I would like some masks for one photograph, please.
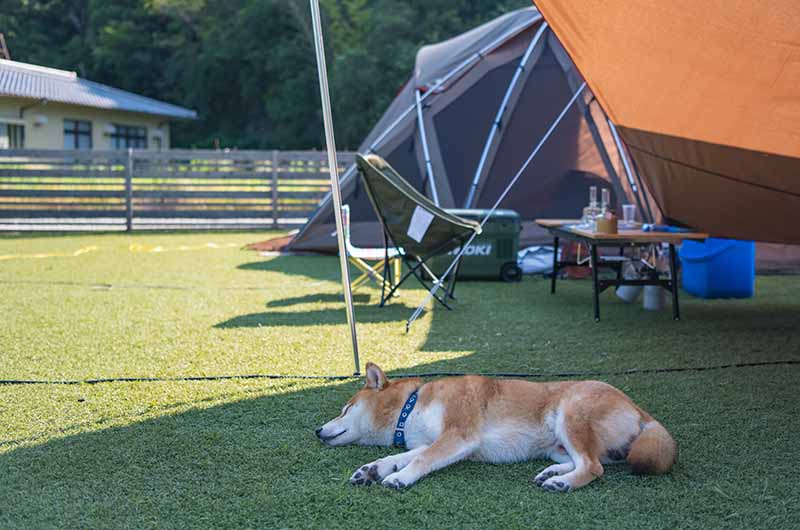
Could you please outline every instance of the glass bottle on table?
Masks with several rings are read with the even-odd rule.
[[[595,217],[594,227],[594,231],[597,231],[598,221],[603,220],[610,220],[614,218],[613,212],[610,209],[610,190],[606,188],[602,188],[602,194],[601,205]]]
[[[589,205],[583,209],[582,215],[581,226],[590,230],[594,230],[594,220],[599,211],[597,200],[597,186],[590,186],[589,192]]]

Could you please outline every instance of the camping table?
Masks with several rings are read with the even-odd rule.
[[[587,244],[591,250],[590,266],[592,271],[595,322],[600,320],[599,303],[599,294],[611,286],[632,285],[638,286],[653,285],[662,287],[672,292],[673,318],[678,321],[680,317],[678,298],[678,284],[676,280],[676,258],[675,245],[685,240],[705,240],[710,236],[704,233],[688,232],[681,233],[661,232],[645,232],[641,230],[620,230],[618,234],[597,233],[578,228],[579,220],[551,219],[536,219],[536,223],[550,232],[554,238],[553,274],[551,280],[551,294],[555,293],[556,279],[559,270],[567,266],[583,266],[577,262],[558,261],[559,238],[567,239]],[[621,272],[621,262],[611,265],[617,272],[617,279],[599,279],[598,266],[610,266],[599,261],[597,248],[602,247],[619,247],[621,256],[625,247],[637,247],[646,246],[655,243],[669,243],[669,278],[625,279]]]

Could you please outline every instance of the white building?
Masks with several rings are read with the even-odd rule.
[[[0,59],[0,149],[95,149],[99,150],[132,148],[157,150],[170,148],[169,121],[198,119],[195,111],[83,79],[72,72],[12,61]]]

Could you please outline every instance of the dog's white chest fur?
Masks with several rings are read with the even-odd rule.
[[[432,403],[425,407],[416,407],[409,416],[405,433],[406,443],[407,448],[412,449],[424,445],[426,446],[431,444],[441,435],[444,425],[444,411],[442,403]]]

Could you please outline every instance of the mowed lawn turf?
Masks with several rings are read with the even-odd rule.
[[[316,441],[313,430],[337,414],[361,381],[237,379],[210,381],[121,382],[71,385],[0,385],[0,528],[171,528],[194,527],[335,528],[800,528],[800,422],[798,415],[800,364],[695,371],[612,375],[628,369],[678,368],[772,361],[800,361],[800,277],[759,277],[753,300],[705,301],[682,295],[682,321],[673,323],[669,309],[655,313],[618,301],[611,291],[602,295],[603,322],[592,322],[590,282],[564,280],[553,297],[546,279],[527,277],[519,284],[461,283],[455,312],[432,308],[405,334],[404,321],[425,293],[412,286],[384,309],[377,308],[378,290],[367,288],[355,293],[362,362],[374,360],[392,375],[420,372],[590,372],[623,390],[669,429],[680,445],[680,462],[670,475],[635,477],[623,466],[607,466],[604,477],[569,495],[549,493],[532,485],[532,477],[549,463],[539,460],[506,466],[463,462],[432,474],[407,491],[350,486],[346,480],[357,467],[396,450],[366,447],[326,448]],[[10,236],[0,237],[0,379],[80,380],[93,378],[205,376],[259,374],[352,374],[353,368],[335,257],[263,257],[240,247],[270,236],[264,233],[141,233],[102,235]]]

